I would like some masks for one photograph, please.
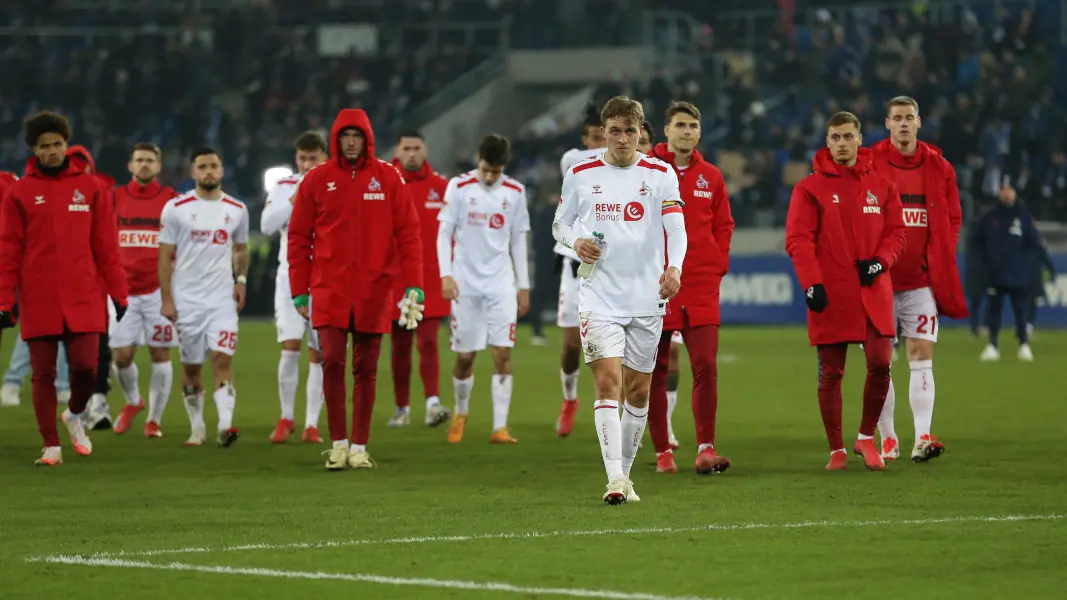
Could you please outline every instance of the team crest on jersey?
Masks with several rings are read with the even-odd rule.
[[[227,225],[231,224],[232,220],[230,216],[229,215],[225,215],[224,218],[224,224],[228,224]]]
[[[696,187],[700,189],[706,189],[709,185],[708,181],[704,178],[702,174],[700,174],[696,182]]]
[[[878,204],[878,198],[868,189],[866,199],[868,204],[873,206]]]
[[[430,190],[425,203],[425,207],[431,209],[437,209],[441,208],[445,205],[441,200],[440,194],[435,190]]]
[[[639,193],[640,195],[645,196],[649,195],[651,193],[651,189],[647,182],[643,181]]]
[[[85,196],[77,189],[73,192],[72,202],[76,204],[80,204],[85,202]]]
[[[507,209],[509,206],[509,204],[507,200],[505,198],[501,203],[501,205],[502,209],[507,210]]]
[[[866,199],[868,206],[863,206],[863,214],[881,214],[880,209],[878,205],[878,198],[868,189]]]
[[[379,182],[373,176],[368,185],[368,190],[372,192],[376,192],[376,191],[380,190],[381,186]]]

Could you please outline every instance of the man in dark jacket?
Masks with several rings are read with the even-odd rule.
[[[999,361],[998,340],[1004,297],[1008,297],[1011,302],[1019,344],[1018,357],[1020,361],[1033,361],[1033,354],[1028,342],[1027,327],[1027,288],[1031,261],[1040,238],[1031,215],[1027,209],[1016,201],[1016,192],[1010,185],[1004,185],[1000,191],[998,204],[982,216],[976,227],[974,241],[975,249],[984,267],[989,301],[987,320],[989,331],[989,343],[979,358],[984,361]]]

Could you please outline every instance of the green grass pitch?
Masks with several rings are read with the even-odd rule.
[[[719,447],[735,464],[724,476],[695,476],[692,418],[684,399],[674,419],[681,443],[678,475],[657,475],[648,437],[632,474],[643,502],[608,508],[601,501],[605,478],[592,425],[592,380],[583,369],[579,421],[572,437],[558,440],[553,431],[560,401],[557,332],[548,347],[532,347],[523,329],[513,359],[516,384],[511,419],[518,446],[490,446],[489,356],[479,358],[467,438],[460,446],[445,443],[446,430],[422,427],[421,384],[413,383],[413,426],[396,430],[384,426],[393,409],[387,343],[383,350],[371,450],[378,470],[325,472],[321,446],[267,442],[278,415],[276,372],[278,351],[271,322],[245,321],[235,364],[240,441],[231,449],[181,447],[189,429],[176,384],[158,441],[140,436],[145,412],[127,436],[95,431],[93,456],[77,457],[63,432],[66,464],[49,470],[32,466],[41,449],[26,384],[21,407],[0,409],[0,598],[11,599],[384,598],[607,598],[656,600],[681,597],[744,600],[791,598],[1052,598],[1067,595],[1067,472],[1062,463],[1067,451],[1067,332],[1040,332],[1033,345],[1037,358],[1031,365],[1016,362],[1014,341],[1006,335],[1001,363],[978,363],[982,343],[957,330],[944,331],[936,356],[937,406],[934,429],[947,445],[946,455],[927,465],[896,461],[883,473],[867,473],[856,456],[845,473],[825,473],[827,451],[815,396],[816,362],[801,329],[727,327],[721,335]],[[856,431],[864,361],[854,348],[846,378],[846,432]],[[898,391],[897,427],[906,451],[912,442],[905,361],[893,367]],[[123,404],[116,385],[109,400],[114,411]],[[445,383],[451,363],[442,332]],[[690,379],[683,363],[682,396],[687,399]],[[6,334],[2,356],[5,366],[13,335]],[[298,425],[303,414],[303,385],[297,403]],[[444,384],[444,402],[452,404],[450,385]],[[213,405],[206,416],[210,430],[215,423]]]

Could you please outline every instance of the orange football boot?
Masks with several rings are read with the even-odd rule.
[[[132,425],[133,420],[145,407],[143,400],[136,405],[127,405],[123,407],[118,418],[113,428],[115,434],[121,435],[127,432]]]
[[[447,440],[450,443],[458,443],[462,441],[464,435],[465,425],[468,416],[464,414],[455,414],[452,418],[449,426]]]
[[[494,431],[490,439],[490,443],[495,444],[517,444],[517,440],[511,435],[510,428],[505,426]]]
[[[855,454],[863,457],[866,468],[873,471],[880,471],[885,469],[886,465],[873,439],[868,439],[864,440],[856,440],[853,450]]]

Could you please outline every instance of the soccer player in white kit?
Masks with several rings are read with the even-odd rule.
[[[281,232],[281,237],[275,291],[275,318],[278,341],[281,345],[281,355],[278,366],[278,386],[281,409],[280,419],[270,438],[271,443],[284,443],[295,430],[295,399],[299,381],[299,365],[302,338],[307,334],[309,351],[309,370],[306,388],[306,403],[305,424],[301,438],[304,443],[322,443],[317,426],[323,405],[323,377],[318,336],[310,322],[297,312],[290,295],[289,273],[287,253],[289,221],[291,217],[297,188],[306,173],[328,158],[328,148],[325,140],[318,132],[309,131],[300,135],[295,142],[295,160],[299,173],[282,179],[269,191],[261,218],[261,232],[269,236]]]
[[[191,422],[191,435],[185,445],[198,446],[206,441],[206,428],[203,417],[204,403],[201,369],[205,357],[211,356],[215,385],[214,399],[218,412],[218,446],[227,448],[237,440],[239,433],[232,425],[236,396],[230,364],[238,343],[238,311],[244,308],[249,260],[247,249],[249,230],[249,214],[246,205],[221,191],[223,168],[220,153],[207,147],[193,152],[191,174],[196,184],[195,190],[169,201],[162,212],[159,254],[159,277],[162,294],[162,314],[177,326],[183,374],[184,403]]]
[[[638,153],[637,147],[644,116],[641,104],[622,95],[609,101],[600,112],[608,147],[604,152],[573,167],[564,178],[561,199],[553,225],[554,238],[574,250],[583,262],[594,264],[593,271],[581,280],[579,294],[580,328],[585,360],[593,372],[597,396],[593,414],[609,483],[602,500],[612,505],[639,500],[628,477],[647,422],[649,389],[667,302],[678,293],[687,240],[677,177],[665,162]],[[601,246],[594,242],[594,234],[604,237]],[[664,255],[664,232],[668,241],[666,261]],[[621,419],[619,412],[621,398],[625,398]]]
[[[473,367],[476,353],[488,346],[494,363],[492,383],[493,428],[490,443],[513,444],[517,442],[506,425],[513,387],[510,358],[514,346],[517,320],[529,310],[529,270],[526,238],[530,223],[524,185],[502,173],[510,158],[510,142],[502,136],[491,134],[482,141],[478,150],[479,161],[476,169],[450,180],[445,193],[445,206],[439,213],[438,258],[443,296],[452,303],[451,328],[451,348],[457,354],[453,372],[455,407],[448,434],[449,443],[462,442],[474,382]]]
[[[560,285],[557,318],[557,326],[561,328],[563,341],[560,373],[563,396],[560,414],[556,424],[557,435],[564,438],[572,432],[578,404],[578,384],[580,371],[581,343],[579,331],[578,290],[579,286],[577,272],[580,260],[574,250],[558,242],[554,245],[554,252],[559,255]],[[560,165],[563,177],[575,164],[598,154],[605,146],[599,107],[592,103],[586,106],[581,138],[584,149],[573,148],[562,155]]]

